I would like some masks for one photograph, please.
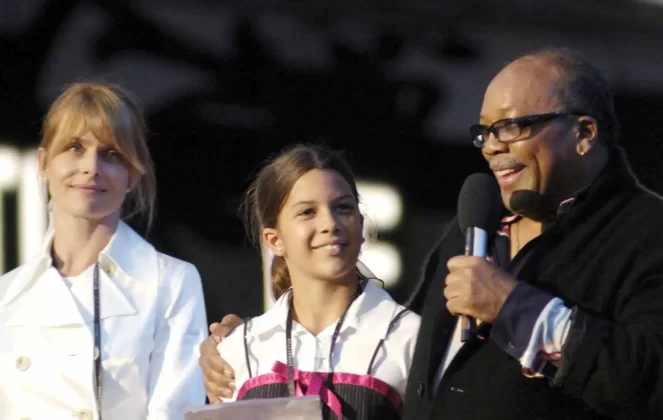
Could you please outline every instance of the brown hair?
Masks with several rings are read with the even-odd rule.
[[[81,135],[90,130],[100,141],[112,144],[122,156],[127,167],[134,175],[139,174],[140,178],[135,187],[128,194],[123,206],[123,218],[130,218],[136,215],[144,216],[148,230],[153,220],[156,197],[156,179],[147,143],[147,129],[142,110],[137,101],[124,89],[116,85],[97,83],[75,83],[68,86],[64,91],[52,104],[43,122],[41,146],[46,152],[47,158],[62,151],[73,138]]]
[[[596,119],[599,131],[600,141],[607,146],[613,146],[617,143],[620,132],[620,125],[614,107],[614,103],[609,84],[598,68],[579,53],[566,48],[548,47],[522,55],[511,62],[523,59],[541,60],[548,65],[553,66],[559,76],[560,84],[556,99],[569,111],[581,112],[586,113]]]
[[[246,193],[244,202],[242,206],[247,233],[254,244],[260,247],[263,229],[276,227],[278,216],[294,185],[299,178],[308,172],[315,169],[326,170],[333,170],[339,173],[349,185],[355,200],[359,203],[359,197],[354,174],[348,163],[338,154],[322,146],[316,145],[303,145],[299,144],[289,148],[283,151],[277,156],[266,163],[259,172]],[[291,285],[289,274],[284,258],[275,256],[271,265],[272,290],[274,297],[278,299]]]

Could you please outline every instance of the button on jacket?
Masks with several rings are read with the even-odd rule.
[[[99,254],[99,265],[102,377],[102,411],[104,420],[182,420],[185,406],[204,404],[205,395],[198,363],[198,346],[207,335],[205,309],[200,275],[193,265],[160,253],[122,221],[108,246]],[[92,275],[68,286],[52,265],[50,254],[52,233],[39,256],[0,278],[0,419],[18,419],[45,420],[98,419],[94,363],[94,308]]]

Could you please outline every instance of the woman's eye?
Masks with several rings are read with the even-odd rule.
[[[352,205],[345,203],[344,204],[340,204],[336,207],[340,210],[344,212],[349,212],[354,211],[355,207]]]
[[[120,155],[116,150],[112,149],[108,150],[107,149],[106,154],[107,156],[113,158],[118,158]]]
[[[78,151],[82,149],[81,145],[77,143],[71,143],[67,148],[68,151]]]

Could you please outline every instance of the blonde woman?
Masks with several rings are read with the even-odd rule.
[[[206,317],[200,277],[194,266],[158,252],[122,220],[135,215],[144,215],[151,222],[156,189],[153,169],[147,146],[144,120],[137,104],[119,87],[101,84],[79,83],[71,86],[53,103],[43,123],[43,135],[38,155],[40,176],[46,181],[52,205],[52,228],[41,252],[30,261],[0,278],[0,419],[42,419],[167,420],[182,419],[185,406],[204,403],[205,397],[201,375],[197,367],[198,345],[206,336]]]

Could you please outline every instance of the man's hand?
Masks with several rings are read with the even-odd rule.
[[[220,323],[212,323],[209,328],[211,335],[199,347],[200,353],[199,364],[203,371],[204,375],[204,384],[210,403],[214,403],[221,402],[220,397],[231,398],[235,390],[234,375],[234,371],[226,361],[222,359],[217,349],[217,344],[221,342],[228,334],[243,323],[242,319],[233,314],[225,316]]]
[[[474,256],[457,256],[450,259],[447,263],[449,273],[446,279],[446,286],[444,290],[444,295],[447,300],[447,308],[453,315],[467,315],[487,323],[493,323],[510,293],[518,283],[516,279],[494,266],[483,258]]]

